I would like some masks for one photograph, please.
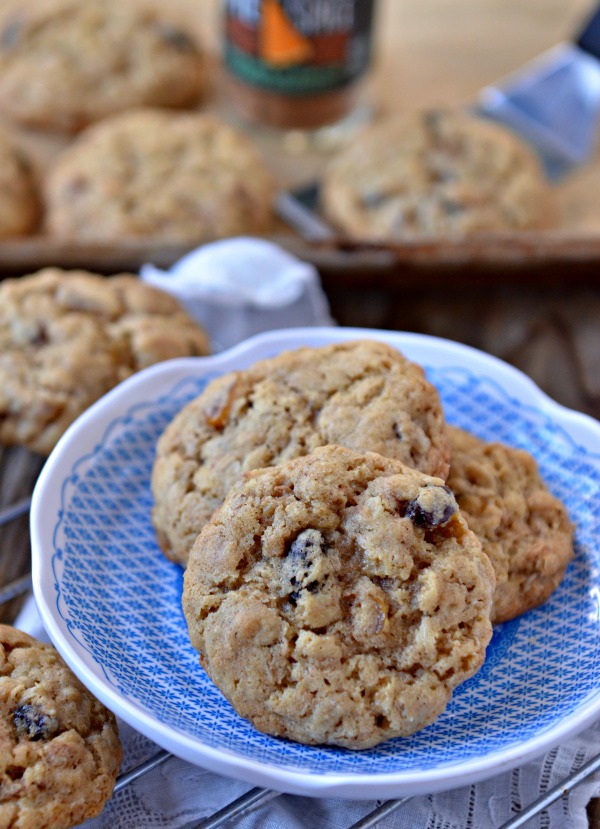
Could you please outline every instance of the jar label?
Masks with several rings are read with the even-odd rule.
[[[246,82],[258,87],[287,95],[302,95],[331,91],[347,84],[360,76],[367,69],[370,59],[374,0],[229,0],[225,5],[224,62],[230,71]]]

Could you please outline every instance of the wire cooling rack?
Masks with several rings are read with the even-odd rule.
[[[518,829],[587,779],[600,769],[600,754],[591,759],[578,770],[530,804],[514,814],[512,818],[495,829]],[[188,829],[216,829],[221,826],[234,825],[234,821],[240,819],[261,808],[282,794],[273,790],[254,787],[208,817],[193,825]],[[159,749],[139,765],[121,773],[116,782],[113,793],[117,793],[136,780],[151,772],[175,756],[163,749]],[[412,798],[404,797],[383,802],[359,821],[352,824],[346,829],[370,829],[377,826],[383,819],[397,811]],[[31,591],[31,576],[28,574],[0,588],[0,606]],[[22,500],[0,510],[0,527],[27,513],[31,502],[30,497]]]

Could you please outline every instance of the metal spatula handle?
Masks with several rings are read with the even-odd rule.
[[[581,31],[575,39],[576,45],[584,51],[600,60],[600,6],[598,6],[593,14],[585,24]]]

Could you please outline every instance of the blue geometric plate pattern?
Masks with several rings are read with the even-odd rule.
[[[189,640],[181,607],[182,569],[165,559],[157,545],[151,519],[150,478],[157,438],[177,411],[218,374],[281,350],[321,341],[308,329],[291,337],[290,331],[255,339],[260,347],[240,348],[214,359],[174,361],[124,384],[93,407],[65,436],[51,457],[36,488],[32,513],[34,585],[39,608],[53,641],[80,677],[107,705],[165,747],[198,764],[257,783],[304,794],[383,797],[447,788],[496,773],[553,745],[600,714],[600,423],[560,408],[529,384],[521,390],[519,373],[471,349],[431,338],[360,331],[352,334],[385,338],[413,359],[419,358],[441,395],[448,420],[485,438],[524,448],[533,454],[551,491],[564,501],[576,526],[576,554],[560,587],[545,605],[495,629],[484,666],[477,675],[456,690],[444,714],[432,725],[409,738],[392,740],[365,752],[309,747],[263,735],[238,716],[202,670]],[[326,332],[326,341],[352,336],[335,329]]]

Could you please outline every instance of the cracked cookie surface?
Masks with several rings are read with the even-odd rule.
[[[389,345],[372,340],[356,340],[317,348],[303,347],[257,363],[244,371],[230,372],[211,382],[202,393],[176,416],[159,440],[152,478],[154,499],[153,520],[162,549],[168,557],[184,565],[196,535],[222,501],[239,473],[272,465],[312,452],[316,447],[336,443],[361,451],[374,451],[443,478],[448,472],[449,449],[442,406],[437,391],[426,378],[423,370]]]
[[[42,454],[49,454],[58,439],[75,418],[106,392],[140,369],[169,358],[207,354],[209,349],[207,336],[170,295],[147,285],[134,275],[123,274],[108,278],[82,271],[64,271],[49,267],[32,275],[2,281],[0,285],[0,442],[5,445],[18,444]]]
[[[237,235],[266,233],[272,226],[273,178],[253,140],[215,116],[197,112],[171,112],[155,109],[138,109],[114,116],[88,128],[56,159],[48,173],[45,190],[47,230],[56,236],[92,240],[108,240],[146,237],[199,243]]]
[[[448,483],[455,495],[461,511],[471,529],[476,533],[495,570],[497,583],[491,620],[495,623],[507,621],[545,602],[563,579],[568,563],[573,557],[573,527],[565,505],[549,491],[539,472],[536,461],[528,452],[497,442],[486,442],[464,430],[448,426],[452,449],[451,465]]]
[[[361,454],[340,446],[327,446],[281,465],[248,473],[241,478],[195,542],[184,578],[183,605],[192,644],[200,652],[202,666],[240,714],[266,733],[308,743],[363,749],[395,736],[407,736],[433,722],[444,711],[453,689],[481,667],[492,630],[489,616],[494,586],[494,572],[478,541],[460,515],[453,495],[444,482],[374,453]]]
[[[554,222],[555,204],[554,195],[545,180],[538,159],[519,138],[498,124],[458,111],[434,110],[393,117],[372,126],[331,162],[323,175],[321,204],[325,214],[336,227],[359,239],[400,240],[438,236],[461,237],[469,233],[485,231],[510,231],[546,227]]]
[[[25,125],[70,133],[111,114],[138,106],[184,107],[196,105],[205,87],[206,68],[199,43],[189,35],[187,29],[167,11],[146,4],[113,0],[39,0],[28,4],[12,0],[0,9],[0,106],[5,114]]]
[[[0,826],[6,829],[68,829],[101,812],[107,799],[111,796],[122,758],[122,750],[114,715],[89,693],[70,670],[53,647],[7,625],[0,625]]]

